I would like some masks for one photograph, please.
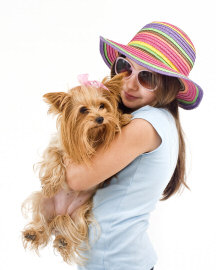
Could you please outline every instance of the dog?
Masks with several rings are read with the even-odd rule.
[[[45,101],[49,106],[48,112],[57,115],[57,133],[52,137],[50,142],[43,154],[42,161],[37,164],[42,190],[33,193],[22,205],[22,209],[32,213],[32,221],[27,225],[22,233],[24,248],[28,247],[34,250],[38,253],[39,249],[46,246],[52,238],[53,234],[55,238],[53,244],[55,250],[59,252],[65,262],[70,264],[73,262],[82,265],[87,259],[80,254],[83,250],[82,242],[85,242],[88,248],[88,227],[90,223],[98,225],[92,214],[93,200],[93,196],[98,188],[103,188],[104,182],[86,191],[77,192],[70,189],[66,181],[65,175],[66,171],[66,160],[78,164],[85,164],[90,166],[92,158],[96,152],[99,146],[107,149],[117,133],[121,132],[121,128],[129,123],[132,115],[124,113],[119,109],[120,95],[123,75],[117,75],[110,79],[106,77],[100,84],[98,81],[89,82],[85,74],[81,80],[81,85],[73,88],[66,92],[58,92],[48,93],[43,96]]]

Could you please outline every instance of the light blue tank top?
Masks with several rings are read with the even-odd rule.
[[[93,226],[89,226],[89,235],[91,250],[82,254],[90,259],[84,267],[78,267],[79,270],[121,270],[125,269],[136,270],[149,270],[156,264],[157,258],[156,254],[147,234],[147,230],[149,221],[150,214],[153,210],[172,176],[176,166],[177,162],[179,146],[177,128],[172,114],[166,109],[155,108],[148,105],[133,112],[133,119],[139,118],[147,120],[155,128],[162,140],[160,146],[151,152],[145,153],[139,156],[132,162],[115,176],[111,180],[110,184],[101,189],[97,190],[93,200],[93,213],[101,229],[101,234],[95,242],[95,238]]]

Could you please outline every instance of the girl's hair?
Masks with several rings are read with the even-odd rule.
[[[156,91],[155,90],[156,100],[150,105],[159,108],[165,108],[170,111],[173,116],[175,120],[178,133],[179,137],[179,151],[177,163],[176,167],[172,176],[168,184],[163,192],[163,196],[161,200],[166,200],[178,191],[184,186],[189,189],[188,185],[186,183],[186,170],[185,165],[186,157],[186,153],[184,137],[184,133],[181,126],[179,115],[179,107],[178,102],[176,98],[177,93],[182,90],[182,85],[178,79],[174,77],[164,76],[166,75],[157,74],[157,83],[158,87]]]
[[[177,163],[176,167],[172,176],[162,195],[161,201],[166,200],[173,195],[183,187],[190,189],[186,183],[186,170],[185,166],[186,154],[184,137],[184,133],[181,126],[179,115],[179,109],[178,102],[176,98],[177,93],[182,90],[182,85],[179,79],[172,77],[167,76],[157,73],[156,72],[158,89],[155,92],[156,98],[154,102],[148,105],[158,108],[166,108],[173,116],[175,120],[178,133],[179,137],[179,151]],[[119,108],[127,113],[133,112],[125,106],[122,102],[119,104]],[[111,69],[111,78],[116,74],[114,70],[115,61]]]

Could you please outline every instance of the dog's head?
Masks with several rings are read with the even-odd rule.
[[[118,105],[122,83],[122,76],[118,75],[111,79],[104,78],[103,83],[108,89],[93,87],[95,86],[86,86],[82,85],[73,88],[66,93],[64,92],[58,92],[48,93],[43,96],[46,102],[50,104],[49,113],[53,113],[58,115],[57,123],[60,133],[61,142],[66,152],[74,161],[79,163],[84,161],[84,162],[88,163],[89,158],[94,154],[96,149],[103,143],[103,147],[107,147],[113,139],[117,131],[120,131],[119,118]]]

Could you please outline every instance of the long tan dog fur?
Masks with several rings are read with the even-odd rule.
[[[42,161],[37,166],[42,187],[41,191],[34,192],[23,204],[23,208],[32,214],[32,221],[27,225],[22,233],[24,246],[34,250],[38,252],[39,248],[45,247],[54,235],[55,237],[53,245],[67,263],[76,263],[82,265],[87,259],[80,254],[84,249],[82,243],[86,243],[89,249],[88,238],[88,227],[90,223],[98,225],[92,213],[93,201],[93,197],[97,189],[103,187],[103,183],[87,191],[77,192],[70,189],[65,179],[65,160],[71,160],[73,163],[91,165],[91,160],[99,146],[107,148],[115,137],[116,133],[121,132],[121,127],[129,123],[131,115],[122,113],[118,108],[122,83],[122,76],[118,75],[111,79],[105,78],[102,82],[108,89],[94,87],[81,85],[71,89],[67,92],[62,92],[48,93],[44,95],[44,99],[50,106],[48,112],[57,115],[57,124],[58,132],[52,138],[48,147],[44,150]]]

